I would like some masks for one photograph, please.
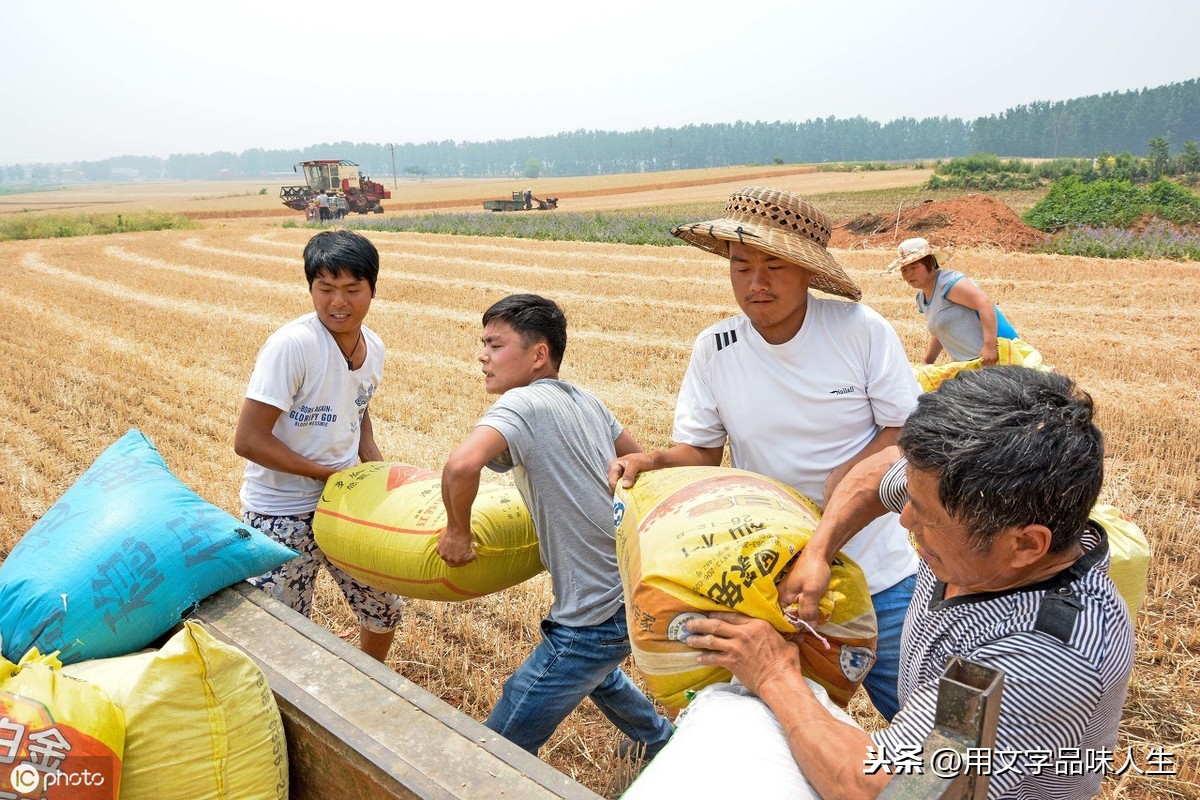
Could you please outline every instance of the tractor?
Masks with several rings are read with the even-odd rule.
[[[530,190],[523,191],[513,191],[511,199],[487,200],[483,202],[483,208],[495,212],[527,210],[547,210],[556,209],[558,204],[558,197],[548,197],[541,199],[533,196]]]
[[[302,166],[307,186],[282,186],[280,192],[280,198],[286,206],[313,215],[318,195],[323,192],[329,196],[330,215],[341,216],[349,212],[364,214],[371,212],[382,213],[381,199],[390,199],[391,195],[382,185],[362,175],[357,163],[343,159],[303,161],[292,170]]]

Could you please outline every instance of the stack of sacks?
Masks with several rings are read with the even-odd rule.
[[[199,497],[174,477],[153,445],[135,429],[110,446],[25,535],[0,567],[0,757],[14,757],[8,785],[0,784],[0,797],[115,798],[119,782],[121,798],[281,798],[287,796],[287,766],[281,719],[263,675],[242,652],[216,642],[192,622],[159,653],[97,662],[137,651],[164,635],[205,597],[233,583],[271,570],[296,554]],[[58,673],[61,663],[84,678],[98,686]]]

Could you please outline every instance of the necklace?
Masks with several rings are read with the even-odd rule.
[[[353,357],[363,339],[361,327],[356,341],[348,355],[331,331],[322,323],[323,327],[327,330],[344,359],[348,370],[353,371]]]

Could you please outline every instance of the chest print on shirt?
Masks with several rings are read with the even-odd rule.
[[[369,402],[375,391],[376,387],[373,383],[369,385],[364,384],[359,386],[356,398],[354,402],[359,411],[360,415]]]

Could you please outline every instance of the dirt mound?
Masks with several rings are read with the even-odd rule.
[[[829,247],[844,249],[888,248],[908,238],[919,236],[929,239],[934,245],[946,247],[994,247],[1006,250],[1028,250],[1047,240],[1048,235],[1028,226],[1005,204],[985,195],[973,194],[944,201],[927,201],[911,208],[902,208],[899,213],[865,213],[853,219],[840,222],[834,226]]]

